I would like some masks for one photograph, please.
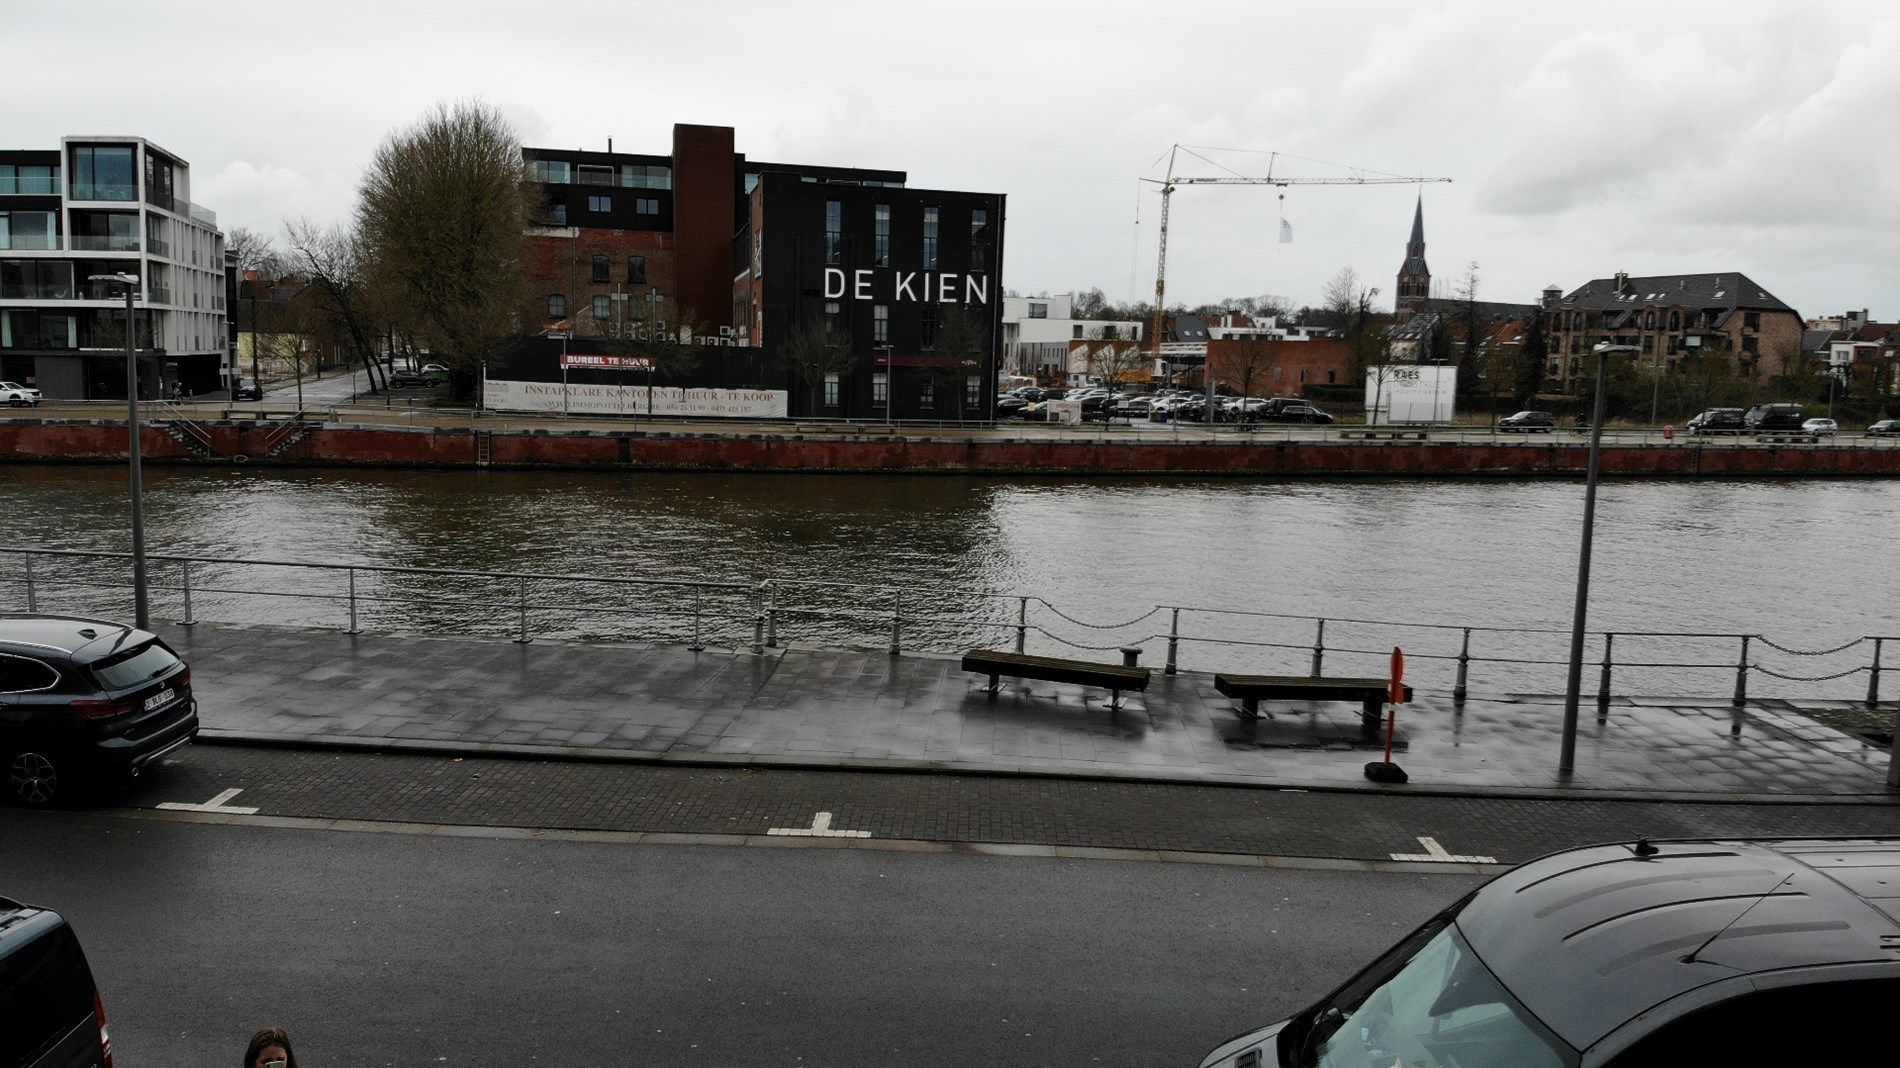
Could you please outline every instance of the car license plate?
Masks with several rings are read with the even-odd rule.
[[[150,711],[169,703],[175,698],[175,692],[168,688],[149,698],[144,703],[144,710]]]

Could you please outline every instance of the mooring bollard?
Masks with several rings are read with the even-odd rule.
[[[527,625],[527,580],[525,576],[518,579],[518,635],[515,641],[519,644],[528,644],[530,640],[528,636]]]
[[[1168,675],[1173,675],[1177,673],[1177,661],[1178,649],[1180,608],[1171,609],[1171,619],[1167,650],[1167,658],[1164,673]]]
[[[184,618],[180,621],[181,626],[189,627],[195,625],[194,618],[190,574],[190,560],[181,561],[182,571],[182,584],[184,608]]]
[[[37,612],[37,604],[34,567],[34,557],[33,553],[26,553],[25,578],[28,612]]]
[[[1321,675],[1323,663],[1325,619],[1321,618],[1317,622],[1317,629],[1312,654],[1310,675],[1317,678]]]
[[[1026,630],[1027,596],[1019,597],[1019,609],[1018,622],[1016,626],[1015,652],[1021,654],[1025,652],[1026,646]]]
[[[1875,637],[1873,659],[1870,669],[1870,676],[1866,704],[1870,708],[1876,707],[1879,699],[1879,684],[1880,680],[1883,638]]]
[[[1612,672],[1612,653],[1614,633],[1605,633],[1604,646],[1597,700],[1599,723],[1607,718],[1610,696]]]
[[[1466,700],[1471,628],[1463,628],[1461,648],[1458,658],[1457,676],[1453,692],[1454,702],[1460,704]]]
[[[1736,672],[1736,681],[1732,704],[1739,708],[1746,704],[1747,689],[1748,654],[1750,642],[1750,636],[1744,634],[1741,638],[1741,649]]]
[[[348,588],[349,633],[354,634],[359,633],[357,614],[356,586],[354,569],[350,568],[347,572]]]
[[[894,592],[893,601],[889,655],[893,657],[899,656],[901,652],[901,594]]]
[[[1123,661],[1123,667],[1137,667],[1142,650],[1140,646],[1125,646],[1119,648]]]
[[[776,588],[768,579],[765,585],[767,590],[766,643],[768,648],[777,648],[776,631]]]
[[[765,603],[765,587],[761,585],[753,590],[754,608],[754,629],[752,644],[752,653],[760,656],[764,651]]]

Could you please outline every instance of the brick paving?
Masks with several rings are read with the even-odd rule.
[[[855,650],[788,648],[762,654],[665,646],[441,639],[204,624],[163,629],[191,662],[205,727],[292,739],[402,740],[471,747],[502,745],[734,763],[907,767],[1321,787],[1358,786],[1377,745],[1361,736],[1356,705],[1280,704],[1259,725],[1242,721],[1205,674],[1155,675],[1151,688],[1110,711],[1106,693],[1059,684],[1007,682],[995,698],[951,658]],[[1602,721],[1586,705],[1575,777],[1555,775],[1562,703],[1547,697],[1453,703],[1448,695],[1421,693],[1401,714],[1395,757],[1418,786],[1479,790],[1540,789],[1777,795],[1883,795],[1887,752],[1867,739],[1822,725],[1785,700],[1757,703],[1738,713],[1725,702],[1617,700]]]
[[[1900,834],[1900,805],[1753,804],[1379,795],[1136,782],[890,772],[734,769],[301,751],[251,747],[195,746],[106,803],[141,807],[162,802],[201,802],[233,787],[242,792],[228,804],[259,808],[261,815],[324,820],[373,820],[414,824],[738,836],[765,836],[774,828],[808,828],[817,812],[832,812],[832,827],[883,839],[1376,860],[1419,851],[1418,835],[1431,836],[1453,853],[1486,855],[1506,864],[1580,844],[1649,837]]]

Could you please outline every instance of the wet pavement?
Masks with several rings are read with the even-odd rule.
[[[1007,681],[995,697],[953,658],[797,647],[754,653],[669,646],[437,639],[203,624],[161,629],[191,661],[205,728],[228,736],[362,744],[391,740],[409,747],[472,752],[519,748],[560,755],[773,767],[944,769],[1186,782],[1333,788],[1366,787],[1362,766],[1378,757],[1380,739],[1363,734],[1356,704],[1265,703],[1258,725],[1242,720],[1205,674],[1155,675],[1150,689],[1109,709],[1107,692],[1049,683]],[[1405,790],[1623,792],[1657,795],[1885,796],[1886,748],[1865,737],[1823,726],[1789,701],[1765,701],[1737,711],[1726,702],[1614,700],[1603,717],[1586,704],[1574,777],[1556,775],[1562,702],[1545,697],[1453,703],[1448,695],[1423,692],[1400,712],[1394,758],[1412,777]]]

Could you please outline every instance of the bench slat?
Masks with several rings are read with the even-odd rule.
[[[1379,678],[1344,678],[1216,674],[1215,689],[1224,696],[1260,699],[1308,699],[1367,700],[1382,699],[1389,689],[1388,680]],[[1404,688],[1406,700],[1412,699],[1412,687],[1407,684]]]
[[[1123,690],[1145,691],[1151,678],[1151,669],[991,650],[978,650],[965,653],[961,662],[961,670],[990,675],[1001,675]]]

